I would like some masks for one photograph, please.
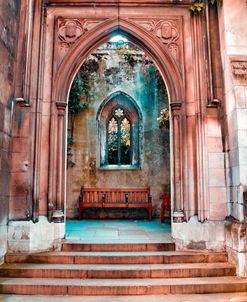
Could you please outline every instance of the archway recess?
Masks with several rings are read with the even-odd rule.
[[[55,129],[51,138],[50,170],[49,181],[50,186],[49,191],[49,203],[55,202],[53,205],[54,209],[61,212],[64,207],[66,191],[65,186],[66,182],[65,163],[66,130],[65,123],[66,110],[68,95],[72,81],[84,60],[94,49],[108,40],[115,34],[120,32],[138,47],[144,51],[151,57],[160,73],[166,85],[168,91],[171,109],[171,129],[172,133],[171,150],[171,191],[173,203],[173,209],[175,213],[179,212],[179,217],[183,211],[183,191],[181,177],[182,179],[182,163],[183,155],[181,139],[185,130],[182,117],[182,102],[184,94],[182,73],[176,61],[172,55],[158,38],[151,33],[147,33],[142,27],[123,19],[109,20],[87,32],[70,48],[60,64],[55,74],[53,87],[52,100],[54,111],[57,111],[57,118],[51,120],[51,129]],[[54,139],[54,132],[57,137]]]

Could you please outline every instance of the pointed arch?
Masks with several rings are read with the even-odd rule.
[[[139,106],[138,105],[134,98],[132,97],[128,94],[122,91],[119,90],[112,93],[106,98],[103,100],[98,110],[96,115],[96,119],[99,120],[101,115],[102,115],[103,111],[106,107],[106,104],[113,100],[113,99],[117,99],[115,98],[126,100],[136,112],[139,120],[142,120],[142,113]]]
[[[126,20],[119,20],[115,19],[106,21],[85,34],[69,51],[59,67],[54,79],[53,100],[57,102],[67,102],[69,89],[75,75],[86,58],[95,48],[104,43],[115,33],[120,32],[128,38],[132,42],[148,54],[152,58],[162,77],[166,85],[171,103],[181,102],[184,98],[184,91],[182,75],[174,59],[159,39],[155,36],[137,25]]]
[[[129,167],[136,168],[140,168],[140,151],[141,139],[142,117],[141,111],[135,100],[129,95],[120,90],[111,94],[101,103],[96,116],[98,123],[98,136],[100,154],[99,155],[100,167],[108,167],[114,165],[121,167],[128,165]],[[121,131],[122,122],[125,117],[128,121],[130,126],[129,133],[129,139],[128,146],[123,146],[122,142]],[[114,153],[116,157],[114,164],[110,157],[110,136],[114,136],[115,141],[116,147]],[[122,149],[125,149],[126,153],[128,150],[128,163],[122,160]],[[109,126],[112,121],[116,123],[114,131],[110,131]]]

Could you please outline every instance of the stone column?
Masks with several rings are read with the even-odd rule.
[[[56,102],[57,112],[58,113],[57,118],[57,160],[56,187],[56,209],[53,213],[53,221],[56,222],[63,222],[64,220],[64,213],[63,213],[65,198],[65,132],[66,130],[64,124],[65,126],[65,116],[67,103],[63,102]]]
[[[173,222],[183,222],[184,218],[183,205],[183,196],[182,192],[183,192],[182,188],[183,184],[182,177],[182,146],[181,139],[182,141],[181,130],[182,125],[181,120],[181,109],[182,105],[181,101],[176,103],[171,103],[172,121],[172,127],[173,135],[172,133],[173,141],[173,179],[172,183],[173,189]]]

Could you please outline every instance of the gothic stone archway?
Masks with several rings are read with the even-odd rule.
[[[72,10],[61,17],[61,7],[58,14],[55,9],[47,19],[55,29],[55,39],[53,65],[52,108],[55,117],[51,120],[51,142],[49,183],[50,185],[48,194],[49,198],[48,204],[53,204],[56,209],[60,210],[64,207],[65,193],[65,154],[64,150],[65,126],[65,113],[69,88],[73,78],[83,61],[93,49],[105,42],[117,31],[122,31],[132,41],[151,56],[156,64],[166,84],[169,93],[172,116],[172,150],[171,154],[172,162],[172,189],[173,211],[179,215],[185,215],[185,220],[198,209],[193,205],[198,202],[190,199],[196,195],[190,184],[194,184],[196,172],[192,160],[193,147],[189,150],[187,144],[193,140],[191,131],[187,132],[185,98],[193,98],[191,88],[185,90],[186,79],[184,70],[192,65],[190,57],[185,65],[185,57],[191,54],[192,49],[185,45],[185,38],[189,40],[185,30],[189,25],[186,21],[190,18],[188,11],[179,9],[173,16],[168,15],[169,10],[163,15],[151,16],[141,9],[141,17],[126,11],[118,17],[115,10],[111,11],[112,15],[106,18],[103,7],[98,9],[100,16],[95,18],[94,13],[86,18],[78,15]],[[201,201],[201,207],[200,212],[202,221],[206,218],[205,204]],[[185,174],[191,171],[189,177]]]
[[[182,86],[183,82],[179,68],[179,55],[182,50],[179,45],[172,41],[179,41],[180,37],[178,28],[181,23],[179,19],[175,21],[170,21],[162,20],[158,21],[157,30],[158,32],[171,30],[171,35],[164,33],[161,39],[170,39],[173,46],[176,52],[169,51],[156,35],[146,33],[141,26],[128,20],[113,20],[104,22],[94,28],[91,32],[87,32],[81,26],[81,33],[82,37],[77,40],[62,60],[59,56],[64,56],[61,52],[61,45],[57,45],[57,50],[58,58],[62,61],[58,69],[55,79],[54,93],[53,97],[58,111],[58,117],[51,126],[57,129],[57,136],[58,148],[54,147],[56,151],[53,155],[51,164],[56,163],[58,164],[51,169],[56,172],[57,185],[53,189],[56,193],[56,197],[51,195],[50,203],[56,199],[56,206],[58,211],[62,209],[64,203],[63,196],[65,196],[64,187],[65,189],[65,175],[64,166],[65,158],[59,155],[64,154],[62,147],[65,134],[64,121],[68,90],[71,82],[71,78],[79,67],[82,61],[93,48],[109,39],[109,36],[115,32],[117,28],[126,34],[139,46],[147,51],[156,63],[167,85],[170,97],[173,121],[173,128],[174,133],[173,148],[174,152],[173,161],[173,175],[174,179],[173,186],[174,211],[183,215],[183,189],[181,186],[182,171],[181,170],[182,152],[181,137],[183,137],[182,129],[184,129],[182,117],[182,97],[184,93]],[[65,39],[71,39],[64,33],[74,31],[74,38],[76,38],[77,26],[82,25],[83,21],[64,19],[62,21],[58,19],[57,23],[61,22],[62,26],[58,28],[58,34],[63,33],[63,44]],[[50,182],[54,176],[50,175]]]
[[[150,55],[160,72],[166,84],[170,99],[172,126],[171,137],[171,170],[171,182],[174,217],[178,219],[180,214],[188,221],[190,217],[196,216],[200,222],[210,219],[224,221],[227,206],[223,203],[216,205],[213,198],[207,192],[216,192],[218,187],[226,188],[220,171],[208,168],[208,155],[223,152],[220,144],[210,149],[207,144],[215,138],[221,139],[220,122],[217,113],[217,109],[211,101],[213,99],[210,69],[207,64],[208,52],[204,19],[199,17],[192,17],[188,10],[191,1],[180,1],[176,4],[166,0],[160,4],[143,1],[142,6],[137,2],[133,3],[123,2],[116,7],[114,3],[90,5],[82,0],[70,1],[48,0],[43,10],[42,30],[40,32],[41,53],[38,59],[40,63],[39,73],[40,81],[31,83],[32,90],[37,86],[38,95],[35,114],[33,123],[37,125],[33,134],[33,150],[35,150],[35,158],[33,168],[33,198],[32,214],[33,220],[37,221],[38,217],[64,208],[66,187],[65,156],[66,111],[68,95],[73,78],[84,60],[93,49],[105,42],[117,31],[122,31],[134,43]],[[193,239],[193,232],[189,229],[185,232],[186,226],[181,230],[177,224],[173,224],[173,236],[185,240],[179,236],[187,232],[187,241],[200,240],[199,237]],[[11,204],[11,216],[15,219],[15,204]],[[32,52],[35,53],[36,40],[38,33],[35,34]],[[217,182],[209,181],[209,175],[213,175]],[[214,237],[213,241],[217,243],[218,239]],[[212,239],[208,235],[208,242]],[[174,232],[178,228],[178,233]],[[213,131],[217,128],[218,132]]]

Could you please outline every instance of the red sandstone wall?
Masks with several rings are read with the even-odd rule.
[[[7,231],[6,228],[8,212],[9,185],[10,179],[10,167],[11,145],[10,143],[11,139],[11,108],[14,95],[14,76],[15,52],[17,48],[18,23],[19,1],[15,0],[9,0],[7,1],[0,1],[0,56],[1,60],[0,67],[0,261],[6,250],[6,235]]]

